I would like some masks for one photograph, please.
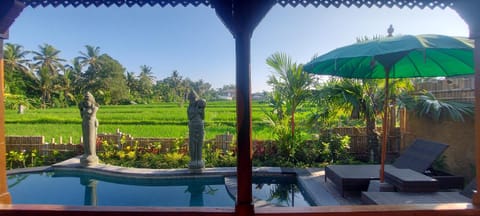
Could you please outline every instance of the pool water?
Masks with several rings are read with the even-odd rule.
[[[70,205],[111,206],[165,206],[178,207],[199,206],[222,207],[234,207],[235,199],[226,188],[223,177],[200,177],[157,179],[140,179],[99,175],[87,173],[57,171],[53,172],[30,173],[13,175],[9,175],[7,181],[13,204],[47,204]],[[309,202],[305,199],[297,185],[295,177],[285,178],[262,178],[253,178],[252,192],[255,199],[263,200],[276,206],[310,206]]]

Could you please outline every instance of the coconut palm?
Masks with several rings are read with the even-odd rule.
[[[22,45],[7,43],[5,46],[4,54],[4,58],[5,70],[8,71],[14,71],[18,72],[27,73],[29,72],[28,64],[30,60],[25,57],[31,52],[24,50]]]
[[[37,70],[37,77],[36,81],[37,87],[41,92],[41,100],[42,104],[41,105],[42,108],[46,108],[48,103],[51,101],[51,94],[53,93],[54,89],[54,79],[55,79],[51,74],[51,70],[46,67],[42,67],[38,69]]]
[[[88,68],[86,72],[85,73],[85,77],[87,80],[90,79],[94,79],[96,73],[101,67],[101,61],[99,58],[101,55],[100,48],[97,46],[86,45],[85,48],[86,48],[86,52],[79,51],[80,54],[81,55],[75,58],[82,67],[88,66]]]
[[[127,70],[126,75],[126,84],[128,88],[130,94],[135,97],[137,95],[138,89],[138,82],[137,80],[134,72],[128,72]]]
[[[82,76],[81,74],[82,79],[81,82],[85,89],[89,91],[93,91],[98,88],[97,80],[101,71],[102,67],[102,58],[99,57],[102,55],[98,46],[85,45],[86,52],[79,51],[80,55],[74,59],[79,65],[82,71]],[[83,71],[84,66],[87,69]]]
[[[141,67],[140,65],[140,72],[138,76],[139,85],[140,89],[140,94],[145,97],[150,97],[153,91],[153,83],[155,78],[153,75],[152,69],[151,67],[146,65],[142,65]]]
[[[59,83],[56,88],[61,96],[60,98],[62,103],[63,103],[63,106],[68,106],[69,102],[74,103],[76,102],[73,83],[76,83],[79,78],[78,74],[75,73],[75,71],[74,67],[69,66],[65,66],[66,70],[65,70],[64,74],[59,76]]]
[[[23,46],[17,44],[13,44],[7,43],[5,47],[4,53],[5,75],[5,87],[6,91],[15,94],[24,94],[27,90],[27,86],[29,82],[34,79],[34,75],[31,72],[28,66],[30,60],[25,57],[31,52],[23,50]]]
[[[293,63],[290,57],[283,53],[275,53],[266,60],[267,64],[274,70],[275,74],[269,77],[268,83],[273,86],[273,90],[281,92],[282,100],[286,101],[287,106],[287,110],[291,115],[290,122],[292,139],[295,135],[295,113],[297,109],[311,94],[310,88],[312,87],[313,81],[312,75],[309,74],[303,71],[303,65],[299,64]]]
[[[66,60],[59,57],[60,50],[58,50],[51,45],[47,44],[44,44],[39,46],[39,51],[33,51],[33,61],[34,61],[33,65],[39,70],[43,70],[48,72],[50,76],[55,77],[60,73],[58,72],[64,69],[63,61],[64,63]]]

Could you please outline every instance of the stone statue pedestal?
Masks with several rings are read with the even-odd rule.
[[[88,155],[84,154],[80,159],[80,164],[85,167],[97,165],[99,161],[98,157],[95,155]]]
[[[194,160],[196,161],[191,161],[189,164],[189,169],[193,172],[201,172],[205,167],[205,161],[203,160]]]

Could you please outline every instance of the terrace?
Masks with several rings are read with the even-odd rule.
[[[480,25],[477,12],[480,8],[480,3],[475,1],[461,0],[363,0],[357,0],[273,1],[242,1],[238,0],[226,1],[148,1],[151,5],[167,6],[190,5],[197,6],[201,5],[212,6],[220,18],[235,37],[236,45],[237,115],[237,121],[238,161],[237,165],[238,183],[238,195],[235,209],[229,208],[184,208],[110,207],[95,208],[91,207],[54,206],[40,205],[9,205],[10,198],[5,181],[0,182],[0,203],[6,204],[0,207],[0,212],[5,215],[22,215],[26,214],[45,215],[158,215],[166,214],[171,215],[287,215],[430,215],[480,215],[480,194],[476,193],[471,203],[427,204],[423,205],[347,206],[332,206],[283,209],[279,208],[255,209],[252,204],[251,185],[252,178],[251,139],[250,62],[250,37],[255,28],[271,7],[275,4],[297,6],[332,6],[336,7],[345,6],[409,7],[430,8],[438,7],[442,8],[451,7],[456,10],[459,14],[469,24],[471,38],[476,40],[475,58],[476,62],[476,87],[480,86],[480,38]],[[8,39],[8,29],[25,6],[77,6],[81,5],[88,6],[113,5],[122,6],[145,5],[147,1],[91,1],[67,0],[63,1],[49,0],[40,1],[34,0],[1,0],[0,13],[0,50],[3,50],[3,40]],[[6,180],[5,159],[5,132],[3,122],[0,128],[0,158],[0,177]],[[476,133],[476,173],[480,173],[480,133]],[[480,131],[480,100],[476,100],[476,117],[475,131]],[[0,116],[4,119],[3,91],[0,98]],[[0,57],[0,76],[3,76],[3,53]],[[480,89],[476,88],[475,98],[480,98]]]

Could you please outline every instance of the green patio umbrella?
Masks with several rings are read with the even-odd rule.
[[[441,35],[420,35],[416,36],[408,35],[388,37],[375,40],[361,42],[336,49],[321,56],[315,58],[304,66],[304,71],[315,74],[324,75],[329,75],[348,78],[369,79],[386,79],[385,94],[388,99],[388,88],[389,78],[437,77],[447,77],[474,74],[474,59],[473,54],[474,42],[464,37],[453,37]],[[384,165],[386,154],[386,144],[387,140],[386,133],[388,127],[386,119],[388,112],[388,100],[385,100],[384,108],[383,131],[380,178],[382,183],[384,179]]]

